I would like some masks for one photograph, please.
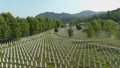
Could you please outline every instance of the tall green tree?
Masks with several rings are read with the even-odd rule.
[[[90,24],[88,24],[87,33],[88,38],[90,38],[94,36],[95,31],[92,25]]]
[[[107,36],[110,37],[115,34],[116,30],[116,26],[117,26],[115,21],[111,20],[105,20],[102,22],[104,22],[103,26],[103,30],[106,31]]]
[[[7,24],[2,16],[0,14],[0,41],[4,42],[5,41],[9,39],[10,35],[10,28],[8,24],[7,26]]]
[[[21,29],[22,37],[25,36],[29,35],[29,27],[30,27],[26,20],[21,18],[17,17],[17,23],[19,23]]]
[[[71,26],[68,30],[68,36],[70,37],[74,36],[73,35],[74,30],[73,30]]]
[[[58,20],[56,20],[56,26],[57,28],[61,28],[62,26],[62,22]]]
[[[20,38],[22,33],[21,34],[21,29],[19,23],[18,24],[16,18],[13,17],[11,13],[7,12],[9,13],[3,13],[1,14],[4,18],[6,22],[10,27],[10,34],[11,34],[10,38],[11,40],[14,39]]]
[[[30,32],[30,36],[31,35],[35,34],[39,32],[39,21],[35,18],[31,17],[27,17],[27,22],[29,23],[30,29],[29,27]]]
[[[95,32],[95,36],[98,37],[101,30],[101,26],[100,21],[99,19],[94,19],[91,23]]]

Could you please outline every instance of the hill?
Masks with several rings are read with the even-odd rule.
[[[105,14],[100,15],[100,18],[105,19],[110,19],[115,21],[119,23],[120,23],[120,8],[117,9],[112,11],[109,11]]]
[[[41,17],[46,18],[57,19],[62,20],[64,22],[71,22],[73,20],[80,18],[91,17],[89,16],[98,15],[103,13],[105,12],[96,12],[88,10],[84,11],[83,11],[79,13],[74,14],[64,13],[59,13],[49,12],[41,13],[34,17],[38,17],[36,18]]]
[[[97,12],[89,10],[85,10],[87,11],[83,11],[79,13],[73,14],[73,16],[82,17],[87,17],[95,15],[99,15],[104,13],[106,12]]]
[[[54,19],[59,19],[71,17],[72,15],[65,13],[58,13],[50,12],[46,12],[44,13],[39,14],[35,17],[41,17]]]

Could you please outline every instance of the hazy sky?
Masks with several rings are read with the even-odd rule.
[[[28,16],[34,16],[40,13],[47,12],[47,11],[52,12],[60,13],[63,12],[72,13],[76,13],[80,12],[84,10],[102,11],[113,10],[119,8],[120,8],[120,0],[0,0],[0,13],[3,12],[10,12],[15,16],[25,17]]]

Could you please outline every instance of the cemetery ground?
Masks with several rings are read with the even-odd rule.
[[[9,43],[0,44],[0,68],[120,68],[120,49],[118,48],[113,48],[111,45],[110,47],[99,44],[97,42],[93,42],[89,40],[79,40],[66,38],[63,36],[67,36],[67,32],[65,30],[67,29],[62,29],[57,33],[61,36],[59,36],[55,34],[54,35],[52,31],[47,31],[43,33],[35,35],[22,38],[20,40],[16,41],[8,42]],[[74,32],[76,36],[82,32],[77,30]]]

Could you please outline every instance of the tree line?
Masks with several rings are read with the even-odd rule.
[[[48,30],[57,27],[55,28],[60,27],[62,26],[62,22],[58,20],[54,20],[46,18],[40,18],[30,17],[24,18],[14,17],[11,13],[7,12],[9,13],[1,13],[0,16],[0,42],[5,42],[18,39],[22,37],[35,34]]]
[[[114,21],[112,20],[106,20],[98,19],[94,19],[94,20],[87,24],[87,32],[86,30],[88,38],[94,37],[98,38],[96,37],[103,37],[112,38],[113,37],[119,39],[120,37],[119,33],[120,35],[120,25]]]

